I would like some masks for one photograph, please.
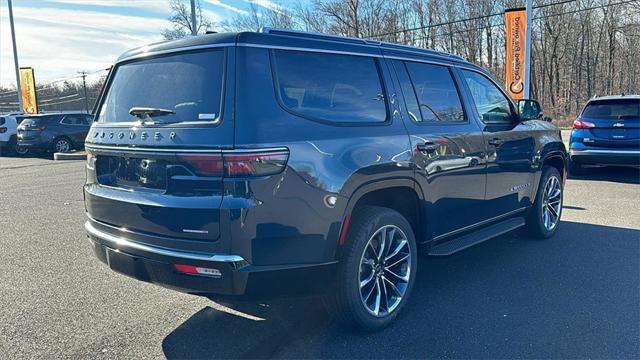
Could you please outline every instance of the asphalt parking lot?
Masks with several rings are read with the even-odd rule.
[[[84,161],[55,162],[47,159],[0,158],[0,353],[2,358],[104,357],[109,358],[311,358],[640,358],[640,172],[627,169],[595,169],[590,175],[567,181],[563,221],[555,238],[542,241],[511,234],[484,243],[447,258],[420,258],[417,283],[411,300],[398,322],[381,333],[363,334],[345,331],[332,324],[317,299],[278,300],[269,303],[217,304],[209,300],[167,290],[113,273],[93,256],[83,231],[84,213],[81,189],[84,178]]]

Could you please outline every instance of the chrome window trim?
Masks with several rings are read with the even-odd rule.
[[[234,46],[236,43],[219,43],[217,44],[210,44],[200,45],[181,47],[171,49],[154,51],[152,50],[118,59],[115,64],[120,64],[120,63],[136,59],[139,59],[154,56],[188,51],[204,49],[226,47]]]
[[[384,56],[381,54],[373,54],[358,52],[345,51],[325,49],[318,48],[298,47],[285,46],[275,45],[270,45],[247,43],[238,43],[237,46],[240,47],[247,47],[280,50],[299,51],[324,53],[344,55],[360,56],[365,57],[370,57],[381,58]],[[358,46],[364,46],[362,45],[355,45]],[[374,49],[378,49],[376,46]]]
[[[96,229],[89,221],[86,221],[84,225],[85,229],[89,235],[109,243],[117,249],[126,248],[147,252],[159,255],[191,260],[231,263],[248,263],[240,255],[214,254],[207,254],[183,251],[171,250],[132,241],[125,238],[112,235]]]
[[[221,43],[217,44],[210,44],[182,47],[171,49],[155,51],[149,51],[138,54],[125,57],[117,60],[116,64],[132,60],[173,53],[212,48],[231,47],[235,46],[240,47],[246,47],[270,49],[313,52],[337,54],[370,57],[430,63],[438,65],[454,66],[478,72],[478,68],[468,67],[464,64],[465,60],[457,58],[453,58],[449,59],[447,56],[435,54],[424,54],[420,52],[402,49],[398,50],[413,54],[417,57],[430,57],[443,60],[442,62],[435,60],[428,60],[409,57],[393,56],[382,54],[374,54],[358,52],[334,50],[317,48],[271,45],[248,43]],[[369,45],[363,44],[353,46],[367,46],[365,47],[381,50],[387,50],[377,45]]]

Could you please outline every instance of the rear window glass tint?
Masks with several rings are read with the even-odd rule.
[[[224,67],[224,50],[210,50],[205,52],[180,53],[127,63],[117,66],[98,116],[98,121],[104,123],[137,121],[139,119],[129,113],[132,107],[157,108],[172,111],[176,114],[157,115],[152,117],[155,122],[214,121],[220,116]]]
[[[419,104],[423,122],[465,122],[465,117],[458,91],[451,74],[448,68],[444,66],[406,62],[406,67],[412,81]]]
[[[64,124],[71,125],[87,125],[87,123],[85,119],[86,115],[75,114],[71,114],[73,115],[66,115],[61,122]]]
[[[376,60],[369,57],[294,51],[274,50],[273,55],[280,99],[285,107],[292,112],[315,119],[341,123],[367,123],[384,122],[387,117],[386,103]]]
[[[585,108],[581,117],[602,119],[621,120],[628,118],[640,118],[640,100],[630,99],[628,100],[607,100],[590,102]]]
[[[33,117],[29,118],[27,117],[26,119],[25,117],[21,123],[21,125],[27,125],[31,126],[38,125],[44,122],[46,122],[45,119],[46,118],[38,117]]]
[[[4,117],[0,117],[0,125],[4,125],[5,123],[5,119]]]

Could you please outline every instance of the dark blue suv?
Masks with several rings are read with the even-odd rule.
[[[409,297],[417,273],[418,251],[442,257],[523,226],[534,237],[551,238],[560,223],[567,156],[557,127],[543,120],[539,103],[529,100],[515,104],[485,70],[456,56],[434,51],[367,40],[279,30],[257,32],[213,34],[151,45],[124,53],[112,69],[99,101],[96,119],[87,138],[87,178],[84,190],[87,218],[85,227],[97,257],[115,271],[176,290],[214,298],[233,296],[251,298],[279,295],[321,294],[336,318],[369,330],[380,329],[394,320]]]
[[[569,171],[573,174],[582,174],[585,170],[584,165],[600,165],[629,166],[640,167],[640,95],[619,95],[613,96],[596,97],[588,101],[578,119],[574,121],[570,139],[570,160]]]
[[[74,149],[79,149],[83,148],[85,139],[93,119],[93,115],[85,113],[49,113],[43,114],[25,116],[17,128],[17,144],[19,148],[33,152],[68,152]]]

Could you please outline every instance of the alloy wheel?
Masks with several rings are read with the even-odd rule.
[[[16,145],[14,148],[14,152],[19,155],[25,155],[29,152],[28,148],[22,146]]]
[[[407,290],[411,273],[411,250],[407,237],[401,229],[393,225],[387,225],[377,230],[367,242],[360,261],[359,282],[360,298],[368,312],[377,317],[384,317],[392,313],[401,302]]]
[[[556,176],[552,176],[547,180],[544,189],[542,205],[543,223],[547,230],[553,230],[557,225],[559,221],[562,207],[562,188],[559,180]]]
[[[70,151],[71,146],[68,140],[64,139],[58,139],[55,144],[55,148],[56,152],[62,152],[62,153]]]

